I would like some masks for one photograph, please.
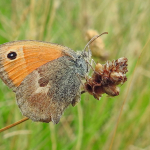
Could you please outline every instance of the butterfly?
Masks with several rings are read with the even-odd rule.
[[[86,75],[89,71],[89,65],[91,58],[91,53],[89,48],[87,52],[86,50],[87,46],[97,38],[101,35],[99,35],[92,38],[81,52],[76,52],[69,48],[61,45],[45,42],[26,40],[28,41],[18,41],[10,42],[0,45],[0,77],[7,86],[13,90],[16,94],[17,104],[21,111],[23,115],[29,118],[34,121],[45,122],[47,123],[51,121],[55,124],[59,122],[63,112],[70,104],[74,106],[80,101],[81,93],[80,87],[82,83],[81,81]]]

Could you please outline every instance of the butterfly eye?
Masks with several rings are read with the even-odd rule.
[[[15,59],[17,57],[17,53],[15,52],[10,52],[9,54],[8,52],[7,58],[11,60]]]

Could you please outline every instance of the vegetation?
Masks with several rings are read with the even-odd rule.
[[[128,0],[124,1],[118,0],[114,1],[110,0],[101,1],[95,0],[86,1],[82,0],[71,1],[67,0],[36,0],[28,0],[24,1],[16,0],[6,0],[0,2],[0,44],[10,41],[29,39],[47,41],[61,44],[76,50],[82,50],[86,43],[85,34],[88,29],[92,29],[96,30],[100,33],[107,31],[109,35],[103,35],[102,38],[105,44],[105,48],[110,52],[109,60],[117,59],[120,57],[128,57],[128,66],[127,81],[124,85],[120,87],[121,91],[119,96],[113,98],[105,95],[98,101],[88,94],[82,94],[82,101],[75,107],[68,107],[61,119],[60,123],[56,125],[43,123],[37,123],[29,120],[0,134],[0,150],[15,150],[19,149],[26,150],[45,150],[50,149],[54,150],[59,149],[64,150],[73,149],[77,150],[81,149],[92,150],[131,150],[150,149],[150,31],[150,21],[149,17],[150,11],[149,7],[150,5],[150,0],[140,1],[134,1]],[[0,85],[0,128],[15,122],[23,118],[16,104],[15,98],[15,94],[4,85],[1,80]],[[94,58],[96,62],[106,63],[97,58]]]

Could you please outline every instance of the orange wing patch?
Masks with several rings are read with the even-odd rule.
[[[47,63],[48,62],[63,56],[64,55],[63,50],[67,49],[68,48],[59,45],[48,43],[41,42],[35,41],[20,41],[16,42],[12,42],[4,44],[0,46],[0,76],[5,83],[7,85],[14,90],[19,86],[26,76],[39,67]],[[13,52],[12,51],[17,53],[17,58],[13,60],[8,59],[7,56],[9,52]]]

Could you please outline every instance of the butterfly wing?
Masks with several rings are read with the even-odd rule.
[[[0,45],[0,77],[4,82],[7,86],[13,89],[13,91],[16,91],[16,89],[21,83],[25,78],[28,75],[33,71],[44,64],[51,61],[63,56],[67,54],[68,52],[68,56],[70,52],[73,53],[74,56],[75,54],[72,50],[68,48],[63,46],[50,43],[35,41],[18,41],[14,42],[10,42],[5,44]],[[13,52],[17,55],[15,59],[9,59],[8,56],[11,52]]]
[[[21,110],[22,114],[28,117],[34,121],[38,121],[47,122],[53,121],[54,123],[58,123],[62,114],[65,109],[69,104],[73,104],[74,106],[74,101],[76,101],[76,97],[78,97],[79,89],[80,85],[80,81],[75,73],[75,71],[74,62],[70,60],[70,56],[63,56],[59,58],[49,62],[36,69],[25,78],[22,82],[17,88],[16,93],[17,101],[18,105]]]

